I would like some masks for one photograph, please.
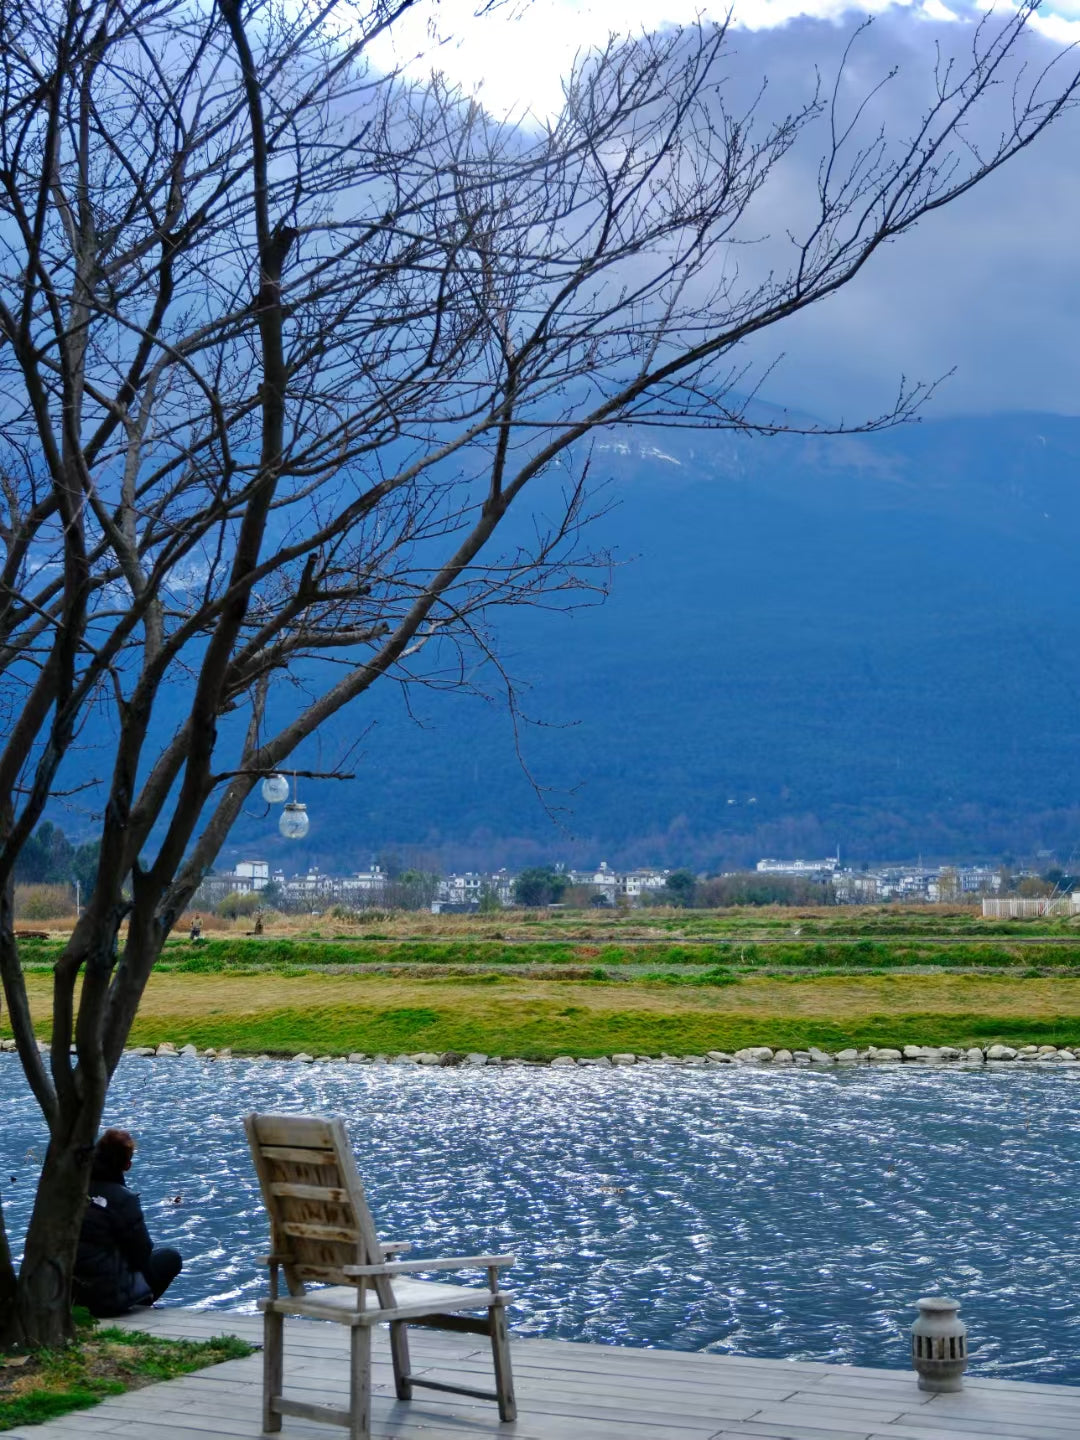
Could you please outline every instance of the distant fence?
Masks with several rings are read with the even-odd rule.
[[[1026,898],[1013,897],[982,900],[982,914],[984,918],[1014,918],[1080,914],[1080,900],[1070,896]]]

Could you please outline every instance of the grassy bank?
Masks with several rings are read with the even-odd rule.
[[[210,1365],[252,1354],[252,1347],[234,1336],[223,1336],[200,1342],[168,1340],[131,1330],[116,1328],[95,1329],[91,1324],[82,1323],[76,1344],[62,1350],[45,1350],[10,1356],[0,1355],[0,1431],[40,1423],[71,1412],[91,1407],[106,1397],[185,1374]]]
[[[824,940],[802,935],[753,940],[703,939],[663,943],[644,938],[620,943],[588,944],[552,940],[471,938],[458,940],[343,938],[328,941],[299,937],[211,937],[195,945],[185,940],[170,940],[159,963],[159,971],[194,974],[299,973],[314,970],[410,967],[508,969],[537,967],[616,970],[631,967],[639,971],[719,966],[739,972],[767,971],[880,971],[914,969],[990,969],[1041,968],[1080,973],[1080,936],[1053,937],[1037,935],[1000,940],[959,937],[874,939],[864,936],[841,936]],[[62,950],[62,940],[23,941],[19,949],[25,970],[49,971]]]
[[[559,1053],[581,1056],[618,1052],[691,1054],[758,1044],[799,1048],[921,1043],[966,1046],[998,1042],[1080,1043],[1080,978],[952,973],[776,977],[753,975],[726,984],[678,985],[657,981],[540,979],[515,973],[456,978],[367,974],[237,975],[162,973],[153,977],[131,1036],[131,1044],[177,1043],[271,1054],[476,1050],[508,1057],[549,1058]],[[29,975],[31,1003],[45,1039],[50,985],[45,975]]]

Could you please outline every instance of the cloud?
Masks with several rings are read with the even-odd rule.
[[[1000,172],[878,254],[860,277],[837,295],[759,338],[752,355],[763,370],[784,352],[761,393],[772,402],[850,421],[888,408],[903,376],[930,381],[955,371],[933,401],[933,415],[1028,409],[1080,414],[1080,381],[1074,355],[1080,308],[1074,236],[1080,232],[1080,186],[1075,183],[1080,117],[1074,112]],[[815,74],[834,75],[849,37],[870,11],[878,16],[860,39],[848,76],[853,94],[898,67],[867,118],[898,139],[908,134],[931,93],[937,51],[961,53],[970,46],[977,12],[958,0],[913,0],[909,5],[870,0],[853,12],[846,0],[743,0],[731,38],[730,88],[749,95],[767,75],[766,109],[789,110],[811,88]],[[428,10],[409,12],[375,60],[380,64],[424,54],[411,68],[428,71],[435,65],[498,111],[552,113],[561,101],[561,80],[577,52],[619,33],[690,21],[702,10],[698,0],[589,0],[536,0],[475,18],[476,0],[442,0],[434,23]],[[790,224],[801,230],[821,150],[805,142],[788,161],[780,184],[772,184],[756,218],[771,240],[738,255],[746,274],[763,265]],[[1056,0],[1024,40],[1031,75],[1080,35],[1080,0]],[[990,142],[1010,103],[1004,86],[995,105],[983,107],[967,138]],[[433,50],[429,24],[451,39]]]
[[[1074,237],[1080,232],[1080,186],[1075,182],[1080,118],[1075,112],[997,174],[877,255],[861,277],[829,300],[778,327],[758,342],[753,355],[762,367],[784,355],[764,386],[765,399],[829,416],[853,419],[888,408],[902,376],[929,381],[955,371],[933,402],[933,414],[1030,409],[1080,414],[1080,381],[1074,356],[1080,301]],[[875,102],[872,119],[898,138],[908,133],[930,94],[937,50],[962,53],[972,40],[972,12],[935,0],[900,6],[874,0],[854,14],[844,0],[748,0],[739,7],[732,43],[731,85],[748,93],[767,75],[767,103],[785,110],[808,91],[815,73],[834,75],[848,38],[870,9],[881,12],[859,42],[849,77],[853,87],[867,86],[896,66],[899,72]],[[437,52],[438,65],[490,104],[553,109],[575,49],[602,42],[611,31],[631,32],[658,23],[656,0],[546,0],[472,20],[474,0],[443,0],[439,25],[456,38]],[[799,224],[821,151],[803,145],[760,213],[775,241],[789,223]],[[1080,33],[1080,0],[1059,0],[1041,18],[1042,33],[1024,37],[1031,74]],[[662,11],[664,22],[690,21],[700,8],[696,0],[670,0]],[[985,106],[968,138],[989,141],[1003,115]],[[394,30],[399,58],[423,46],[423,34]],[[1003,89],[997,102],[1007,108],[1011,96]],[[741,263],[753,268],[757,258],[744,255]]]
[[[928,381],[955,370],[932,404],[933,415],[1031,409],[1080,414],[1080,377],[1075,356],[1075,338],[1080,320],[1080,284],[1073,241],[1080,227],[1080,186],[1075,182],[1080,116],[1074,111],[1002,170],[879,253],[857,279],[831,298],[762,337],[755,351],[761,363],[785,355],[765,386],[766,398],[826,415],[854,417],[886,408],[902,374]],[[893,64],[900,66],[896,79],[882,95],[876,116],[890,135],[905,136],[925,100],[937,44],[947,52],[969,43],[970,25],[933,21],[895,10],[877,20],[859,41],[857,70],[864,84]],[[835,69],[839,39],[836,28],[811,19],[739,38],[740,57],[749,70],[768,73],[773,91],[791,94],[813,65],[827,74]],[[774,234],[783,223],[785,201],[796,216],[815,161],[804,149],[770,219]],[[1012,97],[1004,88],[969,131],[968,140],[992,144]],[[1033,34],[1025,38],[1030,75],[1057,53],[1052,40]]]

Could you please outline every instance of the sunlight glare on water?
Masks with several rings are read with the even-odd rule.
[[[240,1122],[247,1110],[337,1114],[346,1120],[380,1233],[386,1239],[410,1239],[419,1255],[511,1251],[520,1259],[507,1278],[518,1298],[511,1325],[518,1334],[609,1343],[906,1368],[914,1300],[927,1292],[955,1295],[970,1326],[973,1373],[1080,1384],[1080,1270],[1075,1235],[1080,1182],[1077,1072],[1024,1067],[813,1070],[637,1068],[623,1070],[475,1069],[124,1058],[114,1079],[106,1122],[132,1128],[140,1143],[133,1173],[155,1241],[180,1247],[186,1266],[167,1299],[202,1308],[253,1308],[265,1282],[255,1263],[269,1237]],[[25,1226],[43,1143],[43,1126],[14,1056],[0,1055],[4,1213],[16,1244]]]

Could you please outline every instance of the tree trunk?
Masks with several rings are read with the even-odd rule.
[[[68,1344],[74,1333],[71,1316],[71,1296],[74,1262],[89,1183],[93,1136],[88,1144],[81,1133],[66,1144],[50,1141],[27,1234],[18,1281],[16,1313],[0,1317],[0,1346],[13,1343],[54,1348]]]

